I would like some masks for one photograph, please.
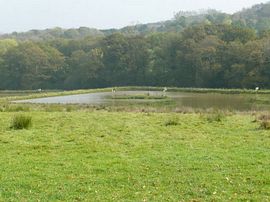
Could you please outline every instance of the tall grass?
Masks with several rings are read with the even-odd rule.
[[[258,123],[259,121],[260,127],[260,128],[266,130],[270,130],[270,114],[262,114],[258,116],[256,120]]]
[[[174,117],[167,119],[164,124],[164,125],[168,127],[169,126],[176,126],[180,124],[179,118],[177,117]]]
[[[32,117],[20,114],[21,115],[15,115],[12,120],[10,128],[16,130],[29,129],[32,125]]]
[[[222,111],[218,110],[219,111],[215,111],[211,113],[206,115],[206,120],[211,123],[212,122],[222,122],[222,121],[225,117],[225,115]]]

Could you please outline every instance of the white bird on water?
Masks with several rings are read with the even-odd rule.
[[[260,90],[259,86],[258,88],[257,86],[255,89],[256,92]]]
[[[166,86],[163,91],[165,93],[166,93],[168,89],[167,88]]]
[[[163,90],[163,96],[166,96],[166,93],[168,89],[167,88],[166,86]]]

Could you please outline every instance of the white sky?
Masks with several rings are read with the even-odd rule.
[[[76,28],[82,26],[104,29],[109,28],[117,28],[138,23],[154,22],[171,19],[175,12],[182,10],[196,10],[212,8],[229,13],[231,13],[251,6],[255,4],[268,2],[270,0],[0,0],[0,33],[5,33],[15,31],[26,31],[32,29],[42,29],[56,27],[56,26],[66,28]]]

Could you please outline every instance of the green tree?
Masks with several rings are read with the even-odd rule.
[[[145,69],[147,68],[148,58],[149,57],[148,52],[147,45],[142,37],[126,37],[120,34],[114,34],[107,37],[103,40],[102,45],[102,51],[104,54],[103,62],[105,67],[103,74],[108,84],[112,86],[119,85],[130,85],[142,83],[146,80],[143,79]]]
[[[65,81],[65,88],[71,89],[82,88],[90,88],[99,87],[103,85],[101,81],[102,81],[100,73],[103,67],[102,58],[103,58],[103,54],[101,50],[102,49],[94,49],[89,52],[85,52],[82,50],[74,51],[68,61],[69,68],[67,77]]]
[[[64,63],[64,59],[61,53],[60,53],[52,47],[46,46],[39,47],[41,46],[31,42],[26,42],[18,44],[18,46],[8,50],[4,56],[5,69],[6,75],[6,81],[7,88],[16,89],[29,89],[46,88],[52,79],[52,74],[62,67]]]

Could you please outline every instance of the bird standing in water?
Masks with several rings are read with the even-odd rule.
[[[163,90],[163,96],[166,96],[166,93],[168,89],[167,88],[166,86]]]

